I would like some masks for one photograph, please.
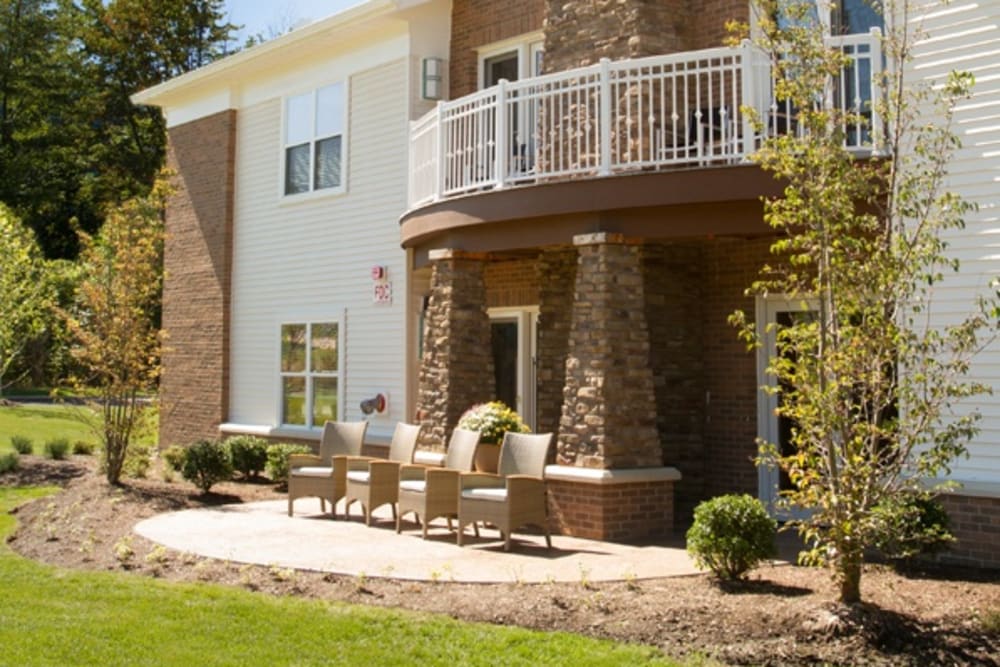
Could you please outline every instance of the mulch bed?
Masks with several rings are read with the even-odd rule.
[[[110,487],[96,471],[94,458],[76,456],[62,463],[25,455],[20,470],[0,476],[0,485],[59,484],[63,492],[18,508],[19,527],[9,546],[26,557],[68,568],[127,571],[135,575],[182,581],[211,581],[274,595],[291,595],[447,614],[458,619],[574,633],[657,646],[670,656],[707,655],[727,664],[768,665],[999,665],[1000,584],[997,573],[963,569],[928,569],[902,574],[884,566],[867,566],[862,582],[865,604],[844,607],[835,603],[836,590],[826,570],[770,565],[754,571],[746,582],[722,586],[705,576],[608,583],[588,582],[532,584],[460,584],[446,581],[419,583],[372,577],[353,577],[230,563],[169,551],[131,533],[136,522],[158,513],[213,504],[243,502],[284,497],[268,482],[219,484],[203,497],[188,482],[157,479],[128,480],[120,487]]]

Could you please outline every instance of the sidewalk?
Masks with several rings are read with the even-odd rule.
[[[403,534],[397,534],[388,506],[381,508],[373,515],[373,527],[365,527],[357,504],[350,520],[334,519],[319,513],[317,499],[297,500],[295,517],[287,517],[287,502],[280,500],[188,510],[160,515],[139,523],[134,530],[140,535],[175,550],[229,561],[335,573],[353,576],[382,577],[407,580],[432,580],[478,583],[541,583],[551,581],[607,581],[687,575],[697,573],[679,539],[650,546],[625,545],[554,535],[552,551],[546,549],[543,535],[515,533],[511,552],[505,552],[496,530],[482,528],[479,540],[466,528],[466,547],[458,548],[443,519],[432,522],[428,540],[422,540],[416,523],[403,520]]]

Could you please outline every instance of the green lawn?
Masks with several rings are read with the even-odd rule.
[[[55,569],[20,558],[7,547],[3,539],[14,527],[14,518],[7,513],[18,504],[52,491],[44,489],[0,489],[0,663],[14,665],[369,665],[546,665],[596,665],[669,664],[653,649],[593,640],[574,635],[458,622],[447,617],[285,597],[280,598],[212,585],[172,583],[113,573],[95,573]]]
[[[81,421],[73,416],[86,409],[81,407],[61,405],[27,405],[15,408],[0,407],[0,453],[12,450],[9,438],[13,435],[23,435],[32,439],[34,444],[34,453],[41,454],[43,444],[50,439],[64,437],[72,443],[81,440],[96,444],[97,440],[92,430]]]

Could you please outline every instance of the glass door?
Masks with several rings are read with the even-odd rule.
[[[536,353],[537,308],[490,308],[491,332],[491,348],[494,365],[495,397],[517,411],[525,422],[534,430],[536,426],[535,419],[535,407],[537,380],[535,371]]]

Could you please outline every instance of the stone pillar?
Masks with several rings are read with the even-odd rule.
[[[650,342],[645,310],[640,246],[627,243],[620,235],[601,233],[574,237],[579,254],[565,377],[564,400],[558,442],[558,464],[605,469],[657,467],[662,465],[662,454],[656,427],[656,408],[653,375],[650,365]]]
[[[495,382],[490,342],[491,332],[486,306],[486,293],[483,275],[485,255],[447,249],[431,251],[432,271],[430,297],[425,315],[423,356],[418,380],[417,419],[423,426],[419,446],[441,451],[462,413],[474,404],[492,400]]]

